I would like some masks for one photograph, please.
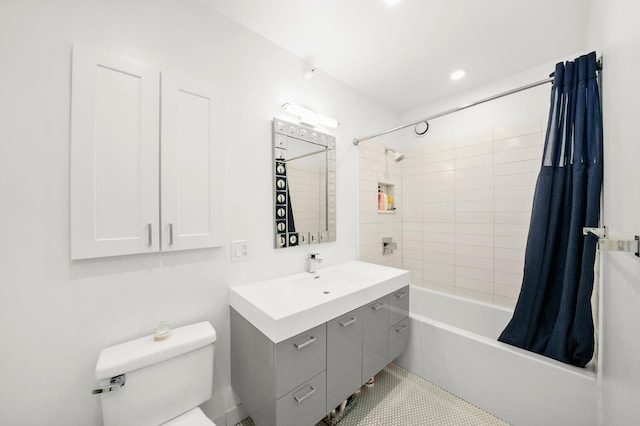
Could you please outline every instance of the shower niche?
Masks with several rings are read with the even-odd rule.
[[[274,117],[273,122],[273,150],[274,226],[275,248],[281,248],[336,241],[336,140],[334,136],[317,131],[313,128],[288,122]]]
[[[395,185],[390,183],[378,182],[377,203],[377,212],[380,214],[393,214],[396,210],[394,194],[395,196]]]

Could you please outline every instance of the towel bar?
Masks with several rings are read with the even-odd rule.
[[[601,250],[616,251],[633,252],[636,257],[640,257],[640,236],[636,235],[634,240],[621,240],[606,238],[606,227],[600,228],[593,228],[585,227],[583,230],[583,235],[592,235],[598,238],[598,243]]]

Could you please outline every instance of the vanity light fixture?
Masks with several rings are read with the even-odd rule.
[[[321,125],[331,128],[335,128],[339,125],[338,121],[332,118],[318,113],[298,105],[290,103],[286,103],[281,106],[285,111],[295,116],[299,117],[300,123],[310,125],[314,127]]]
[[[464,77],[466,73],[465,70],[460,69],[451,73],[450,78],[455,81],[456,80],[458,80]]]

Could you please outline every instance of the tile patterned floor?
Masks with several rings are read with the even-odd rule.
[[[509,426],[506,422],[494,416],[423,379],[392,363],[376,376],[376,381],[374,386],[370,388],[364,387],[360,393],[357,405],[337,424],[341,426]],[[249,418],[235,426],[254,426],[253,421]],[[322,421],[316,426],[326,426]]]

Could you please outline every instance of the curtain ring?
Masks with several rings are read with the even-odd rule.
[[[425,120],[418,123],[414,126],[414,133],[419,137],[423,136],[427,133],[429,129],[429,125],[428,121]],[[419,126],[421,127],[419,130]]]

